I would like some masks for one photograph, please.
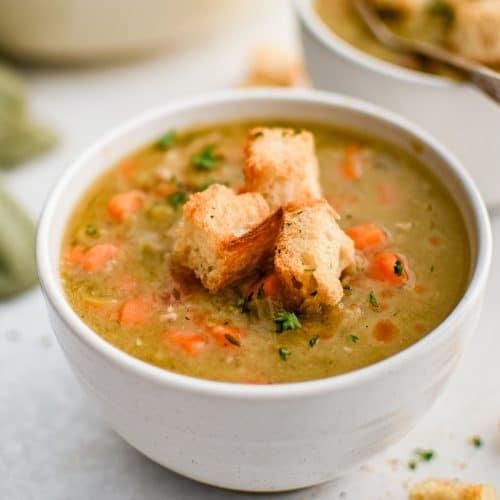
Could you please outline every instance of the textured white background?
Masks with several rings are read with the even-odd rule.
[[[0,500],[98,500],[249,499],[252,495],[226,492],[198,484],[168,471],[145,458],[127,445],[109,429],[79,388],[67,366],[51,332],[40,291],[35,290],[20,298],[0,305]],[[51,186],[77,154],[109,128],[144,110],[177,97],[235,85],[243,79],[250,45],[262,39],[273,39],[284,44],[296,44],[293,20],[285,0],[264,3],[243,22],[220,31],[200,45],[185,46],[163,56],[112,67],[72,69],[24,69],[35,109],[61,133],[62,145],[56,152],[7,175],[6,181],[9,188],[34,216],[38,215]],[[408,483],[430,476],[460,477],[465,480],[491,482],[500,487],[500,335],[498,323],[500,265],[496,253],[480,327],[450,384],[434,408],[406,439],[368,464],[337,481],[307,490],[274,496],[292,500],[350,498],[357,500],[404,499]],[[417,447],[434,449],[438,456],[431,462],[420,465],[415,473],[406,466]],[[486,444],[477,450],[469,444],[468,437],[479,434]],[[500,220],[494,220],[493,225],[496,249],[500,244]]]

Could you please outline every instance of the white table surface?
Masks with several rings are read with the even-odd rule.
[[[252,495],[228,492],[205,486],[181,477],[153,463],[128,446],[107,426],[75,381],[51,332],[40,291],[36,289],[20,298],[0,304],[0,500],[74,500],[103,499],[107,500],[250,499]],[[109,128],[146,109],[180,96],[236,85],[243,77],[250,45],[265,38],[288,44],[296,43],[292,17],[285,0],[275,0],[265,4],[244,22],[215,35],[210,39],[155,58],[110,67],[70,69],[24,69],[35,110],[61,132],[61,147],[52,154],[8,174],[6,180],[8,187],[34,216],[38,215],[52,185],[76,155]],[[493,483],[500,489],[500,332],[498,326],[498,306],[500,294],[500,263],[494,259],[484,310],[479,328],[467,352],[442,397],[421,423],[400,443],[342,479],[307,490],[273,496],[292,500],[350,498],[357,500],[406,499],[408,484],[430,476],[458,477],[464,480]],[[412,472],[407,466],[415,448],[433,448],[437,458]],[[467,440],[477,433],[484,441],[484,446],[477,450]],[[493,227],[496,249],[500,244],[500,220],[493,220]]]

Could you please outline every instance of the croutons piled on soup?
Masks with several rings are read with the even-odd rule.
[[[316,124],[304,123],[242,123],[219,124],[185,131],[169,131],[157,141],[123,159],[97,181],[77,207],[68,228],[61,259],[61,271],[67,296],[78,315],[109,343],[146,362],[187,375],[222,381],[256,384],[268,384],[310,380],[348,372],[382,360],[412,345],[443,321],[459,300],[468,278],[469,259],[466,231],[458,208],[439,182],[413,157],[378,140]]]

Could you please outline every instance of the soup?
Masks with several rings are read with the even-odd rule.
[[[334,306],[307,311],[280,298],[280,283],[269,260],[262,261],[237,280],[209,292],[196,276],[172,264],[172,251],[180,237],[179,223],[187,206],[212,191],[234,194],[244,181],[242,169],[248,149],[244,145],[250,130],[259,124],[246,122],[226,123],[167,133],[159,140],[127,156],[100,177],[80,201],[69,222],[62,250],[61,273],[66,296],[79,317],[105,340],[134,357],[167,370],[212,380],[256,384],[296,382],[333,376],[355,370],[387,358],[412,345],[441,323],[460,300],[467,282],[469,270],[468,240],[459,209],[438,181],[414,157],[380,140],[314,123],[285,123],[269,121],[265,127],[287,126],[291,136],[307,128],[314,137],[323,196],[340,215],[339,224],[356,246],[356,265],[342,271],[341,299]],[[294,220],[284,217],[278,230],[286,231]],[[287,216],[301,218],[304,210],[289,209]],[[326,202],[317,203],[325,213],[336,215]],[[214,221],[214,230],[222,230],[226,220]],[[254,129],[254,139],[269,129]],[[315,267],[303,272],[317,275]],[[317,295],[317,289],[310,293],[312,301]]]
[[[394,32],[407,38],[420,40],[443,46],[464,56],[495,68],[500,67],[500,38],[496,44],[495,37],[485,35],[483,25],[491,21],[491,14],[474,11],[484,8],[480,2],[474,2],[475,5],[467,5],[459,0],[430,0],[426,2],[415,2],[421,5],[420,9],[409,12],[399,11],[396,6],[400,3],[404,5],[411,2],[395,2],[391,2],[392,8],[379,8],[380,16]],[[382,60],[411,69],[453,78],[461,78],[461,74],[445,65],[415,55],[394,51],[379,42],[368,29],[358,14],[352,0],[316,0],[317,12],[326,25],[341,38],[358,49]],[[500,2],[497,2],[499,11],[497,23],[500,22]],[[379,0],[379,4],[385,3]]]

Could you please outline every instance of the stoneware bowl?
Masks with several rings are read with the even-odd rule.
[[[316,88],[342,93],[367,100],[397,112],[414,121],[429,131],[459,157],[472,176],[489,206],[500,209],[500,184],[497,172],[500,161],[500,107],[470,85],[408,69],[380,60],[352,46],[334,34],[323,22],[315,11],[315,0],[295,0],[295,9],[300,21],[302,42],[307,66],[313,82]]]
[[[102,139],[74,162],[52,192],[41,217],[37,245],[37,260],[40,278],[54,330],[75,375],[114,430],[139,451],[165,467],[196,480],[225,488],[263,492],[295,489],[327,481],[341,475],[403,437],[425,413],[444,387],[477,323],[491,257],[490,225],[484,205],[473,183],[456,158],[429,135],[405,120],[383,109],[347,97],[312,91],[247,90],[225,92],[166,105],[127,123]],[[339,376],[315,381],[269,386],[247,385],[207,381],[173,373],[147,364],[113,347],[91,330],[74,312],[65,297],[59,273],[59,262],[63,233],[74,206],[93,181],[121,157],[156,138],[167,129],[185,127],[206,122],[258,118],[281,118],[318,121],[377,136],[418,155],[443,183],[459,204],[466,224],[470,244],[471,264],[468,287],[461,301],[441,325],[415,345],[388,359],[363,369]],[[418,154],[411,147],[419,143]]]

